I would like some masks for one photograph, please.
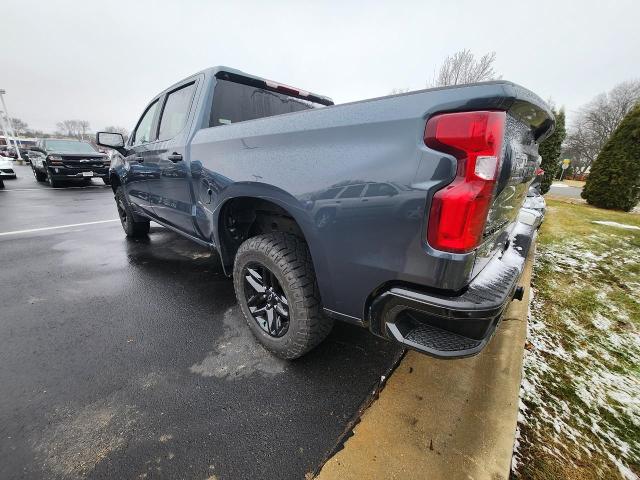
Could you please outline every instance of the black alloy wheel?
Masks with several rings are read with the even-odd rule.
[[[289,328],[289,303],[284,291],[275,275],[266,267],[257,263],[248,263],[243,270],[243,275],[245,283],[245,298],[253,319],[261,329],[271,337],[279,338],[285,335]]]
[[[125,232],[128,237],[138,238],[146,236],[149,233],[150,225],[148,220],[140,219],[136,219],[132,210],[123,192],[122,187],[118,187],[116,191],[115,198],[116,205],[120,221]]]

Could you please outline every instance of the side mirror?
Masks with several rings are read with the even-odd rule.
[[[123,148],[124,148],[125,143],[123,135],[119,133],[109,132],[98,132],[96,135],[96,141],[97,145],[112,148],[117,150]]]

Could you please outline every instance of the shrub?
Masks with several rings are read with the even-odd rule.
[[[556,124],[554,132],[539,145],[539,153],[542,158],[541,167],[545,172],[542,179],[540,189],[541,193],[544,194],[548,192],[552,183],[560,168],[559,158],[561,153],[561,146],[566,136],[565,123],[565,114],[562,109],[554,113],[556,120]]]
[[[606,143],[593,164],[581,196],[586,199],[588,203],[601,208],[614,209],[629,211],[640,201],[640,103],[628,113]]]

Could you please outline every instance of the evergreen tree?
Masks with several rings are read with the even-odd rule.
[[[626,115],[605,145],[593,164],[581,196],[586,199],[589,204],[604,208],[630,211],[640,200],[640,104],[638,104]]]
[[[553,110],[556,120],[556,124],[554,132],[539,145],[539,153],[542,158],[541,167],[545,172],[541,182],[540,190],[542,194],[547,193],[560,167],[560,158],[562,144],[566,136],[565,121],[565,113],[563,109],[557,111]]]

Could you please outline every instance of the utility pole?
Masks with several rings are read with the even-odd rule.
[[[7,92],[0,88],[0,100],[2,105],[3,111],[7,118],[8,127],[11,134],[13,138],[18,160],[22,161],[20,150],[13,127],[10,116],[6,107],[6,104],[3,95]],[[6,138],[6,133],[5,136]]]

